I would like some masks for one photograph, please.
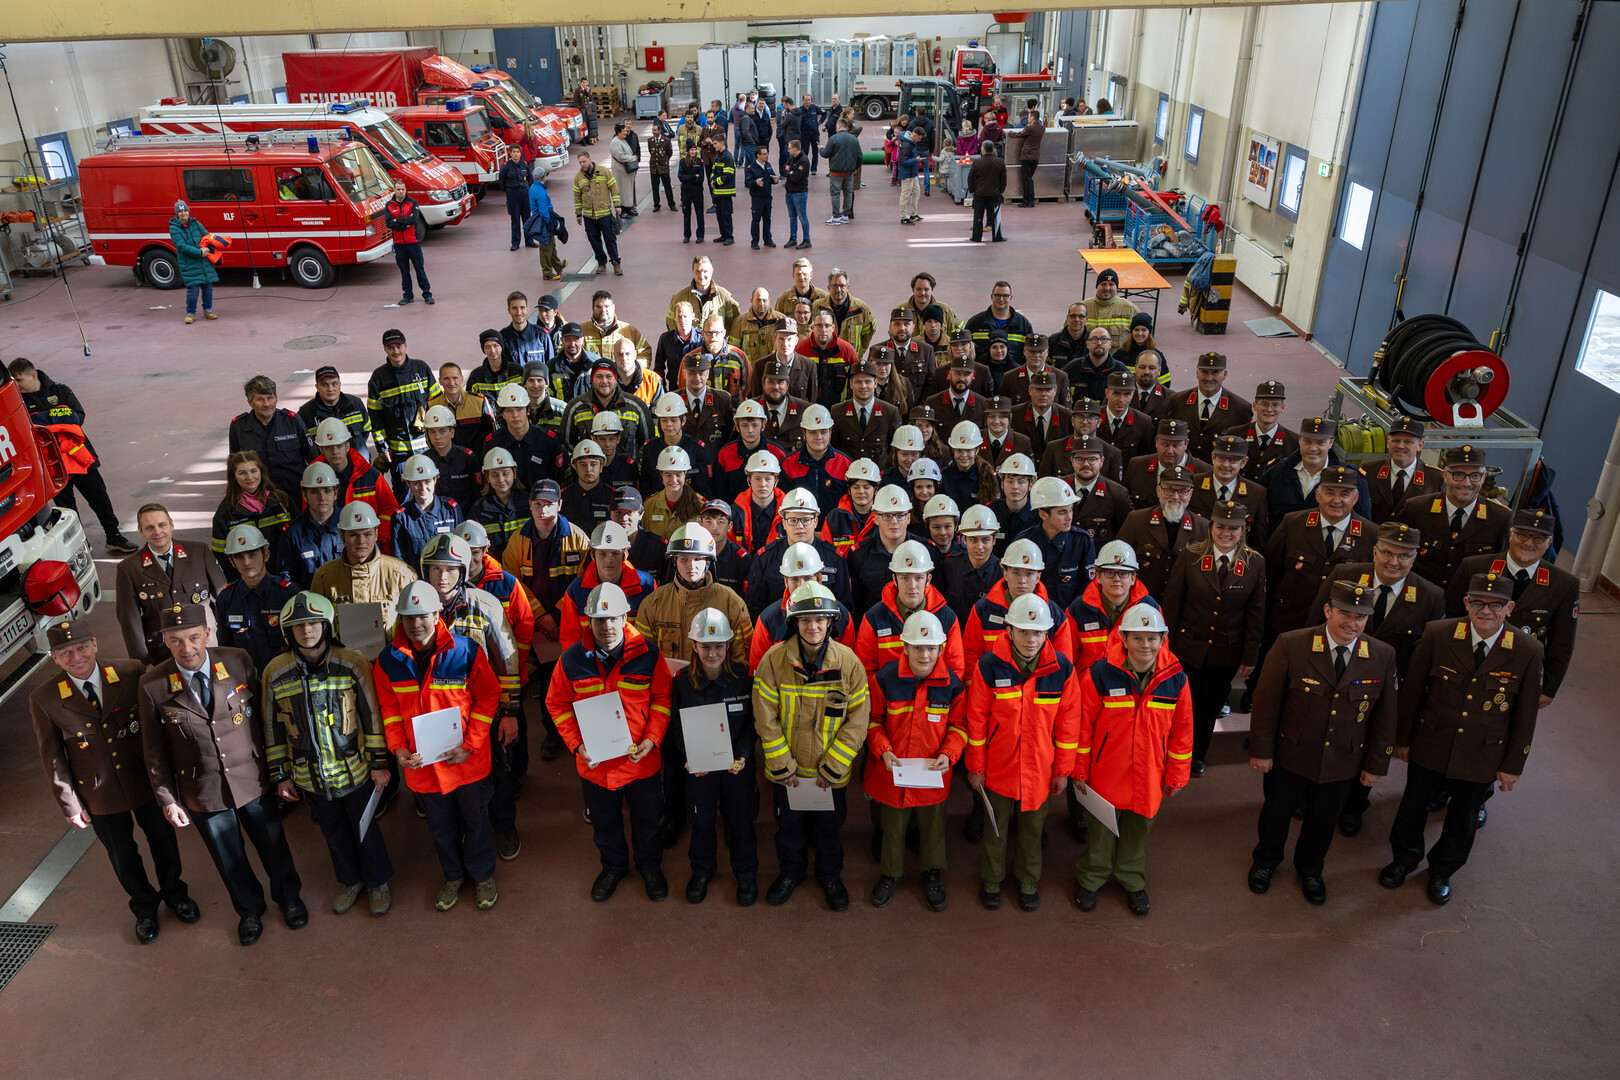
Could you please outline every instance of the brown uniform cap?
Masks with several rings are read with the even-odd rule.
[[[1286,395],[1284,385],[1272,379],[1259,384],[1254,395],[1256,400],[1267,399],[1285,399]]]
[[[1470,581],[1466,595],[1472,596],[1512,600],[1512,581],[1504,575],[1488,572],[1473,575]]]
[[[1028,384],[1031,389],[1055,389],[1057,385],[1056,373],[1048,369],[1029,374]]]
[[[1210,519],[1211,523],[1220,523],[1232,525],[1246,525],[1248,520],[1248,510],[1246,506],[1229,500],[1225,502],[1216,502],[1212,508]]]
[[[870,360],[858,363],[851,368],[850,377],[852,378],[857,375],[865,375],[873,377],[875,380],[878,376],[876,365]]]
[[[1413,550],[1421,546],[1421,531],[1403,523],[1391,521],[1381,525],[1377,536],[1378,541]]]
[[[1228,367],[1226,355],[1211,351],[1200,355],[1196,363],[1197,368],[1201,370],[1224,370]]]
[[[1103,404],[1095,399],[1087,398],[1081,398],[1075,402],[1072,411],[1074,416],[1088,415],[1101,417],[1103,410]]]
[[[893,347],[885,345],[875,345],[868,351],[868,360],[874,363],[882,362],[893,363],[896,357],[896,353]]]
[[[712,365],[709,355],[699,348],[687,354],[683,359],[682,365],[696,371],[704,371],[710,369]]]
[[[1331,465],[1324,468],[1318,479],[1318,487],[1332,486],[1345,487],[1359,490],[1360,480],[1360,474],[1354,469],[1341,465],[1335,466]]]
[[[1332,582],[1330,593],[1330,602],[1333,607],[1356,614],[1372,615],[1376,601],[1376,591],[1371,585],[1365,586],[1346,580],[1341,580]]]
[[[949,370],[958,371],[966,371],[971,372],[975,370],[975,362],[971,354],[964,354],[964,355],[952,357],[948,366]]]
[[[160,618],[160,630],[202,627],[207,625],[206,609],[200,604],[177,604],[163,611]]]
[[[1411,417],[1399,416],[1392,423],[1389,428],[1389,434],[1406,434],[1419,438],[1423,438],[1425,434],[1425,427],[1423,423]]]
[[[1212,454],[1225,455],[1235,457],[1247,457],[1250,450],[1246,439],[1231,435],[1217,436],[1212,445]]]
[[[1457,465],[1486,465],[1486,452],[1481,448],[1466,444],[1460,447],[1454,447],[1445,452],[1444,459],[1444,466],[1449,467]]]
[[[984,410],[985,414],[996,413],[1001,413],[1010,415],[1013,410],[1011,400],[1004,396],[992,396],[984,399]]]
[[[1300,427],[1300,435],[1321,438],[1331,438],[1336,435],[1337,423],[1334,419],[1316,416],[1305,418]]]
[[[779,359],[772,357],[765,362],[761,370],[761,378],[771,378],[788,379],[791,374],[791,368]]]
[[[1190,489],[1194,486],[1195,478],[1193,471],[1183,466],[1177,465],[1159,471],[1157,483],[1161,485],[1175,485],[1184,486]]]
[[[1096,435],[1089,436],[1075,436],[1070,442],[1068,453],[1072,456],[1077,456],[1088,454],[1106,455],[1107,444]]]
[[[1190,436],[1189,425],[1184,421],[1165,418],[1160,420],[1156,433],[1157,437],[1173,440],[1188,440]]]
[[[1553,536],[1554,526],[1554,516],[1545,509],[1527,509],[1516,512],[1512,525],[1512,529],[1548,537]]]
[[[1106,389],[1111,390],[1127,390],[1134,391],[1136,387],[1133,375],[1128,371],[1117,371],[1109,373]]]
[[[67,620],[58,620],[50,625],[47,630],[48,647],[53,650],[75,643],[91,640],[95,637],[88,629]]]
[[[799,332],[799,327],[797,321],[793,318],[789,317],[785,317],[777,327],[775,333],[780,334],[789,333],[797,335]]]
[[[937,415],[931,406],[925,404],[921,404],[912,408],[908,414],[908,419],[912,421],[923,420],[933,423],[937,422]]]
[[[901,306],[893,309],[890,317],[891,321],[900,321],[915,322],[915,313],[910,306]]]
[[[1025,342],[1025,349],[1026,353],[1030,351],[1042,352],[1049,349],[1049,339],[1045,334],[1036,333],[1028,336]]]
[[[973,339],[972,332],[964,326],[960,326],[949,335],[949,343],[973,343]]]

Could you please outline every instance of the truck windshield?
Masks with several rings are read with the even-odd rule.
[[[390,181],[374,155],[365,147],[356,147],[335,156],[328,164],[334,182],[356,205],[386,194],[390,187]]]
[[[362,126],[365,133],[389,156],[399,163],[405,163],[421,159],[428,156],[395,120],[390,118]]]
[[[469,139],[476,143],[492,133],[486,114],[482,110],[464,112],[466,129]]]
[[[530,114],[515,98],[512,94],[503,87],[489,91],[487,101],[492,102],[510,124],[519,128],[525,122],[531,120]]]
[[[515,100],[526,109],[532,109],[540,106],[540,102],[523,86],[514,79],[499,80],[499,85],[506,91],[510,93]]]

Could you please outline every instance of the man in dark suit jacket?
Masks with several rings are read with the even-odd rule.
[[[794,453],[803,441],[800,433],[802,412],[811,404],[804,398],[790,395],[789,390],[792,372],[774,356],[762,361],[761,369],[763,394],[757,399],[766,413],[765,437],[779,446],[788,454]]]
[[[1408,498],[1444,493],[1443,471],[1437,468],[1425,467],[1419,457],[1424,445],[1424,425],[1419,421],[1406,417],[1397,417],[1387,433],[1388,455],[1365,462],[1360,469],[1367,482],[1371,499],[1373,520],[1381,523],[1395,518]]]
[[[1072,471],[1065,476],[1079,500],[1074,506],[1073,525],[1089,533],[1098,550],[1115,538],[1132,510],[1129,494],[1122,484],[1103,475],[1106,450],[1112,449],[1095,436],[1084,437],[1076,436],[1071,442],[1069,460]]]
[[[1486,455],[1482,448],[1466,445],[1447,450],[1444,466],[1444,495],[1408,497],[1396,517],[1419,530],[1424,540],[1413,569],[1433,582],[1449,585],[1464,557],[1497,552],[1504,549],[1514,513],[1506,505],[1481,496],[1486,477]]]
[[[1297,511],[1278,522],[1264,550],[1268,576],[1268,646],[1280,633],[1310,625],[1319,609],[1312,605],[1322,582],[1338,564],[1370,560],[1378,528],[1353,512],[1357,473],[1345,466],[1331,466],[1324,470],[1314,491],[1316,509]],[[1334,529],[1330,547],[1328,528]]]
[[[1082,399],[1075,404],[1071,417],[1072,433],[1067,439],[1049,441],[1040,459],[1038,470],[1042,475],[1070,475],[1073,471],[1072,455],[1078,440],[1087,439],[1098,435],[1101,412],[1100,403],[1091,399]],[[1124,460],[1119,450],[1111,444],[1104,443],[1103,475],[1118,482],[1123,480]]]
[[[143,665],[133,660],[99,660],[97,639],[85,627],[60,619],[46,629],[51,658],[63,676],[32,691],[28,702],[41,759],[59,806],[70,825],[92,829],[103,844],[136,919],[136,940],[143,945],[157,939],[159,904],[165,902],[183,923],[195,922],[200,914],[181,875],[181,860],[175,832],[155,800],[142,758],[136,697]],[[157,889],[151,884],[133,835],[137,823],[145,834],[158,880]]]
[[[1225,355],[1215,352],[1207,352],[1199,357],[1197,363],[1197,388],[1175,397],[1168,411],[1168,416],[1187,422],[1190,432],[1189,452],[1196,457],[1207,459],[1215,437],[1231,426],[1247,423],[1253,416],[1253,408],[1247,400],[1224,389],[1227,372],[1227,361]]]
[[[1033,458],[1033,447],[1027,435],[1011,430],[1012,402],[1004,396],[992,396],[984,399],[984,444],[980,454],[997,470],[1009,455],[1020,454]]]
[[[1487,573],[1474,576],[1466,595],[1467,618],[1430,622],[1416,648],[1401,696],[1395,753],[1408,762],[1407,782],[1390,834],[1392,861],[1380,872],[1379,882],[1387,888],[1398,888],[1424,858],[1424,834],[1430,801],[1443,787],[1451,796],[1439,839],[1427,852],[1429,871],[1427,897],[1438,906],[1451,898],[1450,877],[1467,862],[1483,801],[1495,782],[1510,792],[1522,775],[1536,726],[1544,653],[1541,642],[1511,626],[1512,584],[1506,577]]]
[[[1024,347],[1024,363],[1010,371],[1002,378],[1001,392],[1016,402],[1030,399],[1028,394],[1030,376],[1041,371],[1052,370],[1057,379],[1057,401],[1068,403],[1071,399],[1069,375],[1051,364],[1048,358],[1050,343],[1046,335],[1036,333],[1029,336]]]
[[[1132,406],[1134,382],[1131,372],[1114,372],[1109,377],[1104,410],[1097,434],[1105,441],[1118,448],[1124,461],[1152,452],[1157,420]]]
[[[1188,509],[1195,476],[1181,465],[1163,469],[1157,479],[1157,505],[1133,511],[1120,527],[1117,539],[1131,546],[1139,559],[1138,579],[1156,599],[1162,597],[1175,559],[1187,545],[1205,540],[1209,534],[1209,521]]]
[[[1150,507],[1158,501],[1157,488],[1160,470],[1179,465],[1198,475],[1211,471],[1210,463],[1193,458],[1187,451],[1189,430],[1183,421],[1160,419],[1154,442],[1154,452],[1131,459],[1126,463],[1123,483],[1130,493],[1135,506],[1139,508]]]
[[[1208,517],[1214,506],[1222,502],[1231,501],[1243,506],[1247,512],[1248,542],[1258,550],[1263,550],[1269,531],[1269,508],[1264,487],[1257,482],[1244,479],[1243,474],[1248,448],[1247,443],[1233,435],[1218,436],[1212,448],[1211,471],[1199,477],[1193,492],[1192,508],[1195,513]]]
[[[1266,469],[1260,476],[1260,482],[1266,489],[1271,522],[1276,523],[1289,514],[1316,505],[1312,494],[1324,467],[1343,465],[1333,447],[1337,425],[1336,421],[1322,417],[1309,417],[1301,424],[1298,449]],[[1358,489],[1356,513],[1367,519],[1372,511],[1365,478],[1357,473],[1355,477]]]
[[[1034,459],[1040,460],[1049,441],[1061,441],[1069,431],[1072,420],[1070,410],[1056,403],[1057,387],[1056,374],[1050,371],[1044,371],[1030,377],[1030,402],[1016,409],[1012,421],[1013,430],[1026,436],[1030,441]]]
[[[889,446],[894,430],[903,424],[898,406],[876,398],[877,370],[875,364],[868,360],[852,367],[849,383],[852,397],[831,409],[834,421],[833,446],[853,460],[865,457],[884,468],[889,459]],[[883,346],[876,346],[872,352],[892,353]]]
[[[688,353],[681,363],[683,385],[679,391],[687,403],[687,431],[704,444],[711,456],[722,445],[732,437],[735,405],[730,393],[709,387],[710,361],[708,355],[700,350]]]
[[[203,609],[196,605],[178,605],[166,616],[162,639],[172,655],[140,679],[138,705],[145,762],[157,801],[171,824],[182,828],[194,822],[225,883],[239,917],[238,940],[246,947],[259,939],[265,906],[263,889],[247,859],[241,832],[246,831],[270,880],[272,898],[281,906],[287,927],[298,930],[308,923],[308,912],[300,898],[301,884],[283,830],[274,789],[268,780],[261,733],[264,719],[258,674],[247,654],[241,650],[207,646],[208,630]]]
[[[983,428],[985,396],[972,389],[976,374],[975,368],[980,366],[971,357],[971,340],[966,347],[953,341],[951,345],[952,358],[943,370],[947,380],[947,387],[925,400],[939,418],[942,430],[948,434],[960,422],[969,421]]]
[[[1176,393],[1160,379],[1164,374],[1165,362],[1161,353],[1156,350],[1143,350],[1136,355],[1136,362],[1132,369],[1135,385],[1135,396],[1133,406],[1157,420],[1165,418]]]
[[[1248,882],[1252,892],[1266,893],[1276,866],[1281,862],[1294,809],[1302,802],[1307,807],[1293,859],[1306,901],[1318,906],[1326,902],[1323,868],[1340,809],[1356,780],[1369,787],[1386,773],[1395,742],[1398,708],[1394,649],[1363,632],[1372,604],[1372,589],[1342,581],[1333,587],[1322,624],[1285,633],[1263,662],[1255,692],[1249,739],[1251,766],[1263,774],[1264,800]]]
[[[1268,380],[1258,385],[1252,407],[1254,416],[1249,422],[1232,426],[1223,434],[1235,435],[1249,443],[1248,461],[1245,467],[1245,475],[1252,479],[1259,480],[1264,471],[1277,461],[1294,453],[1298,448],[1298,435],[1280,424],[1286,401],[1284,385],[1274,380]]]

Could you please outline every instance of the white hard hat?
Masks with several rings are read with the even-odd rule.
[[[258,528],[251,524],[238,524],[230,530],[225,541],[225,554],[228,556],[270,547],[268,540]]]
[[[881,483],[882,477],[882,471],[875,462],[868,458],[863,457],[854,461],[846,474],[846,482],[865,481],[876,485]]]
[[[937,616],[931,612],[925,610],[914,612],[906,618],[900,634],[900,641],[906,645],[943,647],[946,642],[946,634]]]
[[[320,421],[316,428],[315,441],[318,446],[336,445],[352,440],[352,435],[347,426],[340,419],[330,417]]]
[[[1047,509],[1074,505],[1078,500],[1071,486],[1059,477],[1051,476],[1037,479],[1032,486],[1029,499],[1030,506],[1034,509]]]
[[[1116,626],[1119,633],[1138,632],[1150,632],[1163,633],[1167,632],[1167,625],[1159,608],[1146,602],[1139,602],[1124,613]]]
[[[957,529],[958,533],[966,535],[993,534],[1001,528],[993,512],[984,504],[974,504],[962,516]]]
[[[454,529],[455,534],[463,539],[473,548],[486,548],[490,546],[490,542],[486,528],[478,521],[469,519],[464,521]]]
[[[833,426],[833,419],[828,409],[820,404],[811,404],[801,415],[800,422],[801,430],[830,430]]]
[[[630,607],[626,595],[618,585],[611,583],[602,583],[593,588],[587,597],[585,615],[590,618],[603,618],[629,615]]]
[[[305,489],[324,488],[338,488],[338,480],[335,473],[330,466],[323,461],[318,461],[306,466],[300,481],[300,487]]]
[[[601,446],[592,439],[582,439],[574,448],[571,457],[571,461],[577,461],[585,457],[595,457],[605,459],[606,455]]]
[[[874,498],[873,513],[894,513],[909,512],[911,508],[911,500],[909,495],[900,487],[891,484],[881,487]]]
[[[917,540],[906,540],[897,546],[891,556],[889,570],[896,573],[922,573],[932,571],[934,567],[933,559],[927,547]]]
[[[826,616],[836,621],[843,609],[830,589],[820,583],[810,582],[798,587],[789,599],[787,614],[790,619],[805,616]]]
[[[724,643],[733,640],[734,632],[725,613],[715,608],[703,608],[694,615],[688,630],[688,639],[693,643]]]
[[[380,520],[375,510],[369,503],[354,501],[345,505],[339,516],[338,529],[342,531],[356,531],[366,529],[380,528]]]
[[[401,470],[402,479],[407,482],[420,481],[436,478],[441,474],[437,466],[430,458],[420,454],[410,456],[403,464]]]
[[[925,441],[919,428],[914,425],[906,424],[896,428],[891,439],[891,447],[897,450],[922,452],[925,448]]]
[[[907,483],[922,479],[931,480],[937,483],[942,479],[942,474],[938,464],[933,459],[924,457],[918,459],[911,465],[906,478]]]
[[[819,513],[819,506],[813,493],[808,488],[795,488],[786,493],[778,507],[778,514],[784,516],[790,513],[805,513],[814,515]]]
[[[928,501],[924,508],[922,516],[925,521],[932,518],[946,516],[955,519],[959,517],[959,512],[954,500],[945,495],[937,495]]]
[[[456,419],[454,413],[447,407],[439,405],[431,407],[426,411],[423,423],[425,428],[452,428],[456,426]]]
[[[484,471],[500,468],[516,469],[516,463],[510,452],[506,449],[497,447],[490,450],[484,455],[482,466]]]
[[[784,551],[778,571],[785,577],[807,577],[824,571],[824,563],[818,551],[811,544],[798,543],[787,546]]]
[[[592,421],[591,430],[592,435],[611,433],[617,433],[622,434],[624,430],[623,422],[617,411],[605,410],[596,414]]]
[[[748,399],[741,403],[734,412],[734,422],[746,419],[757,419],[763,421],[767,418],[762,404],[755,399]]]
[[[1108,568],[1124,568],[1136,571],[1140,569],[1138,560],[1133,548],[1128,543],[1115,539],[1105,544],[1098,553],[1092,566],[1093,570]]]
[[[1009,544],[1002,558],[1003,569],[1010,568],[1045,571],[1044,557],[1040,549],[1033,541],[1026,539],[1018,539]]]
[[[1025,476],[1033,478],[1037,475],[1035,467],[1029,456],[1021,453],[1014,453],[1005,458],[997,470],[998,474],[1004,476]]]
[[[982,434],[978,425],[972,421],[963,420],[954,426],[949,437],[948,444],[952,449],[967,449],[978,450],[983,444]]]
[[[688,409],[683,395],[676,393],[665,393],[659,399],[654,409],[654,415],[660,418],[668,418],[679,417],[687,415]]]
[[[679,526],[673,531],[666,546],[665,553],[668,558],[681,555],[712,558],[716,557],[716,546],[712,535],[701,524],[687,523]]]
[[[780,464],[774,455],[765,450],[760,450],[751,455],[745,465],[745,473],[763,473],[780,474]]]
[[[1008,608],[1005,618],[1006,625],[1023,630],[1050,630],[1053,626],[1053,620],[1048,602],[1036,594],[1030,593],[1016,598]]]
[[[686,473],[691,471],[692,467],[689,456],[684,448],[677,446],[666,446],[658,455],[655,464],[656,470],[660,472],[677,472]]]
[[[518,383],[511,383],[502,387],[497,395],[496,404],[497,408],[526,408],[530,403],[530,398],[526,389]]]
[[[405,587],[400,593],[396,602],[395,611],[397,615],[417,615],[436,614],[443,609],[437,590],[424,581],[416,581]]]
[[[473,566],[473,560],[471,546],[466,540],[452,532],[437,534],[428,540],[423,547],[419,556],[419,564],[424,574],[429,565],[456,566],[466,574],[470,574]]]
[[[631,548],[628,535],[623,526],[612,520],[597,525],[590,538],[590,546],[592,550],[606,550],[627,551]]]

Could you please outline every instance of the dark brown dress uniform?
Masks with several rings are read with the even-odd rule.
[[[1150,453],[1130,460],[1126,463],[1123,482],[1129,493],[1135,506],[1140,509],[1155,506],[1158,501],[1157,490],[1158,474],[1161,467],[1156,454]],[[1186,455],[1180,464],[1198,476],[1211,471],[1209,462]]]
[[[1516,595],[1508,623],[1540,641],[1544,647],[1542,695],[1555,697],[1572,657],[1579,612],[1579,579],[1543,559],[1533,570],[1528,570],[1522,584],[1516,579],[1503,554],[1473,556],[1463,559],[1445,597],[1445,616],[1460,617],[1467,585],[1477,573],[1499,574],[1510,583]]]
[[[757,399],[766,414],[766,422],[763,431],[766,439],[777,444],[785,453],[790,455],[798,450],[802,444],[801,428],[803,411],[811,405],[808,400],[790,395],[782,401],[782,413],[779,419],[776,409],[762,397]]]
[[[1246,509],[1248,524],[1248,543],[1258,548],[1263,547],[1269,534],[1269,506],[1266,489],[1256,481],[1241,476],[1228,484],[1227,498]],[[1219,500],[1221,483],[1209,472],[1197,478],[1189,509],[1207,518]]]
[[[171,547],[172,574],[163,560],[146,547],[119,562],[115,580],[117,616],[126,650],[131,658],[147,664],[156,664],[168,658],[168,650],[161,642],[161,617],[177,604],[211,605],[225,581],[222,571],[205,546],[192,547],[175,540]]]
[[[1425,466],[1419,461],[1414,464],[1408,478],[1399,477],[1397,468],[1388,456],[1367,461],[1359,470],[1366,479],[1372,504],[1373,520],[1379,523],[1395,519],[1407,499],[1444,494],[1443,470]],[[1401,488],[1398,492],[1393,489],[1398,482]]]
[[[750,396],[760,396],[763,392],[763,379],[767,373],[774,373],[772,377],[784,377],[788,383],[787,395],[810,402],[817,400],[818,388],[818,365],[814,360],[791,351],[787,360],[781,360],[773,352],[752,364],[749,387]],[[796,330],[796,324],[789,318],[786,323]]]
[[[1462,520],[1460,530],[1453,530],[1453,520],[1457,508],[1451,507],[1442,494],[1409,498],[1395,518],[1419,530],[1424,540],[1412,569],[1422,576],[1437,583],[1451,583],[1463,559],[1469,556],[1495,553],[1504,549],[1514,512],[1499,502],[1480,497]]]
[[[1223,571],[1220,553],[1212,548],[1200,555],[1184,548],[1178,555],[1165,586],[1163,610],[1170,632],[1169,645],[1187,672],[1194,721],[1193,760],[1194,774],[1202,774],[1215,724],[1229,696],[1232,681],[1240,666],[1257,665],[1264,626],[1266,589],[1265,560],[1255,549],[1246,546],[1235,549]],[[1221,518],[1242,521],[1242,507],[1229,503],[1230,510],[1214,509]]]
[[[1046,429],[1043,433],[1032,406],[1026,403],[1016,408],[1012,416],[1011,430],[1025,436],[1031,446],[1031,457],[1038,462],[1042,460],[1048,443],[1062,441],[1072,430],[1072,410],[1054,403],[1048,415]]]
[[[833,446],[854,461],[864,457],[871,460],[882,468],[887,465],[893,431],[903,424],[899,408],[891,403],[874,397],[867,407],[869,411],[867,422],[863,425],[859,418],[859,405],[852,399],[838,404],[831,410],[834,422],[833,435]]]
[[[998,468],[1008,456],[1016,453],[1027,455],[1034,463],[1033,445],[1028,437],[1010,428],[999,441],[990,433],[986,423],[984,433],[984,443],[980,452],[993,468]],[[994,396],[985,399],[985,413],[1001,412],[1011,417],[1012,405],[1008,397]]]
[[[1025,402],[1030,400],[1029,383],[1031,373],[1027,364],[1008,371],[1001,381],[1000,393],[1015,402]],[[1051,371],[1056,379],[1057,402],[1069,402],[1072,396],[1068,374],[1048,362],[1042,370]]]
[[[694,410],[692,397],[682,392],[688,408],[687,421],[683,431],[696,437],[712,454],[734,435],[734,401],[729,393],[711,388],[706,390]]]
[[[89,701],[66,672],[30,693],[30,713],[42,762],[63,816],[89,815],[91,827],[105,847],[116,876],[129,897],[129,905],[137,920],[156,920],[160,903],[167,903],[190,922],[197,916],[181,874],[181,861],[175,833],[154,798],[143,755],[137,700],[142,663],[120,659],[100,664],[96,704]],[[53,649],[91,636],[65,622],[48,630]],[[133,831],[137,823],[145,834],[159,882],[155,889],[149,881]]]
[[[1370,522],[1351,513],[1343,523],[1333,552],[1326,551],[1324,532],[1326,525],[1319,510],[1302,510],[1286,515],[1268,540],[1265,549],[1269,591],[1268,634],[1273,638],[1284,632],[1315,624],[1322,616],[1322,608],[1313,604],[1323,581],[1341,564],[1370,561],[1378,530]]]
[[[157,801],[164,806],[179,804],[190,814],[224,881],[239,917],[258,917],[266,911],[263,890],[246,857],[241,834],[245,829],[270,879],[272,896],[291,920],[301,910],[301,884],[283,833],[275,792],[268,780],[261,731],[264,718],[260,705],[260,681],[247,652],[214,646],[208,650],[204,674],[210,700],[206,708],[194,695],[191,673],[182,673],[171,658],[153,668],[139,682],[139,712],[146,764]],[[200,624],[200,613],[180,613],[187,626]]]
[[[926,399],[925,404],[933,409],[947,437],[959,422],[969,421],[983,429],[985,396],[971,389],[962,398],[962,405],[958,409],[955,396],[948,388]]]
[[[1147,414],[1156,421],[1167,417],[1171,406],[1178,393],[1161,384],[1155,384],[1150,390],[1143,390],[1139,387],[1134,387],[1135,395],[1132,402],[1133,407]]]
[[[1262,472],[1276,462],[1294,453],[1298,448],[1298,434],[1279,424],[1267,435],[1260,434],[1258,422],[1252,419],[1247,422],[1233,425],[1221,433],[1243,439],[1248,445],[1248,456],[1243,475],[1253,480],[1258,480]],[[1256,387],[1254,402],[1269,399],[1286,400],[1284,384],[1274,380],[1267,380]]]
[[[927,393],[930,380],[936,370],[935,351],[932,346],[915,338],[910,338],[903,347],[890,338],[876,346],[888,349],[893,356],[894,376],[901,377],[907,383],[908,400],[914,403],[920,401]],[[867,357],[872,358],[870,350]]]
[[[1069,476],[1071,485],[1080,501],[1074,505],[1073,526],[1089,533],[1097,549],[1116,538],[1126,519],[1133,512],[1128,492],[1121,484],[1100,475],[1089,487],[1082,488]]]
[[[1207,540],[1209,533],[1208,520],[1187,510],[1180,523],[1168,529],[1159,507],[1136,510],[1128,515],[1115,538],[1127,544],[1136,552],[1139,563],[1138,579],[1156,599],[1162,597],[1175,559],[1188,544]]]
[[[1343,672],[1336,670],[1336,646],[1323,625],[1283,633],[1266,658],[1255,689],[1249,739],[1251,757],[1274,762],[1263,781],[1265,801],[1261,811],[1249,887],[1261,893],[1269,886],[1270,872],[1281,863],[1293,810],[1302,800],[1307,808],[1293,860],[1309,901],[1319,904],[1326,900],[1321,880],[1324,862],[1343,803],[1362,772],[1385,776],[1393,750],[1398,718],[1397,683],[1394,649],[1363,634],[1345,648]],[[1334,606],[1367,612],[1371,595],[1362,588],[1342,583],[1334,594]]]
[[[1393,861],[1379,877],[1387,887],[1397,887],[1424,857],[1423,836],[1429,801],[1443,786],[1451,794],[1441,835],[1429,852],[1429,899],[1441,904],[1450,898],[1449,877],[1466,862],[1477,826],[1478,811],[1499,772],[1516,777],[1523,774],[1537,719],[1544,651],[1540,641],[1506,623],[1493,644],[1477,662],[1468,619],[1431,622],[1416,647],[1402,696],[1396,743],[1409,749],[1407,782],[1390,836]],[[1477,575],[1469,591],[1511,599],[1511,585],[1495,575]]]
[[[1154,451],[1154,436],[1156,420],[1136,408],[1128,408],[1123,417],[1116,419],[1105,410],[1096,433],[1102,439],[1118,449],[1123,460],[1128,461],[1135,457],[1150,454]]]
[[[1087,437],[1076,434],[1060,441],[1054,440],[1048,443],[1040,459],[1037,471],[1042,476],[1059,476],[1068,477],[1072,475],[1071,454],[1076,444]],[[1123,459],[1118,449],[1110,444],[1097,439],[1100,445],[1098,451],[1102,456],[1101,476],[1116,482],[1122,481],[1123,472]]]
[[[970,366],[973,373],[970,389],[983,400],[993,393],[991,373],[988,365],[975,361],[970,361]],[[949,391],[948,373],[950,369],[950,363],[940,363],[929,378],[928,389],[933,394]]]
[[[1190,432],[1188,452],[1196,457],[1208,458],[1215,438],[1231,427],[1248,423],[1253,417],[1252,406],[1246,399],[1223,389],[1216,399],[1211,401],[1207,419],[1204,415],[1204,403],[1197,386],[1184,393],[1178,393],[1171,403],[1166,415],[1170,418],[1186,422]]]

